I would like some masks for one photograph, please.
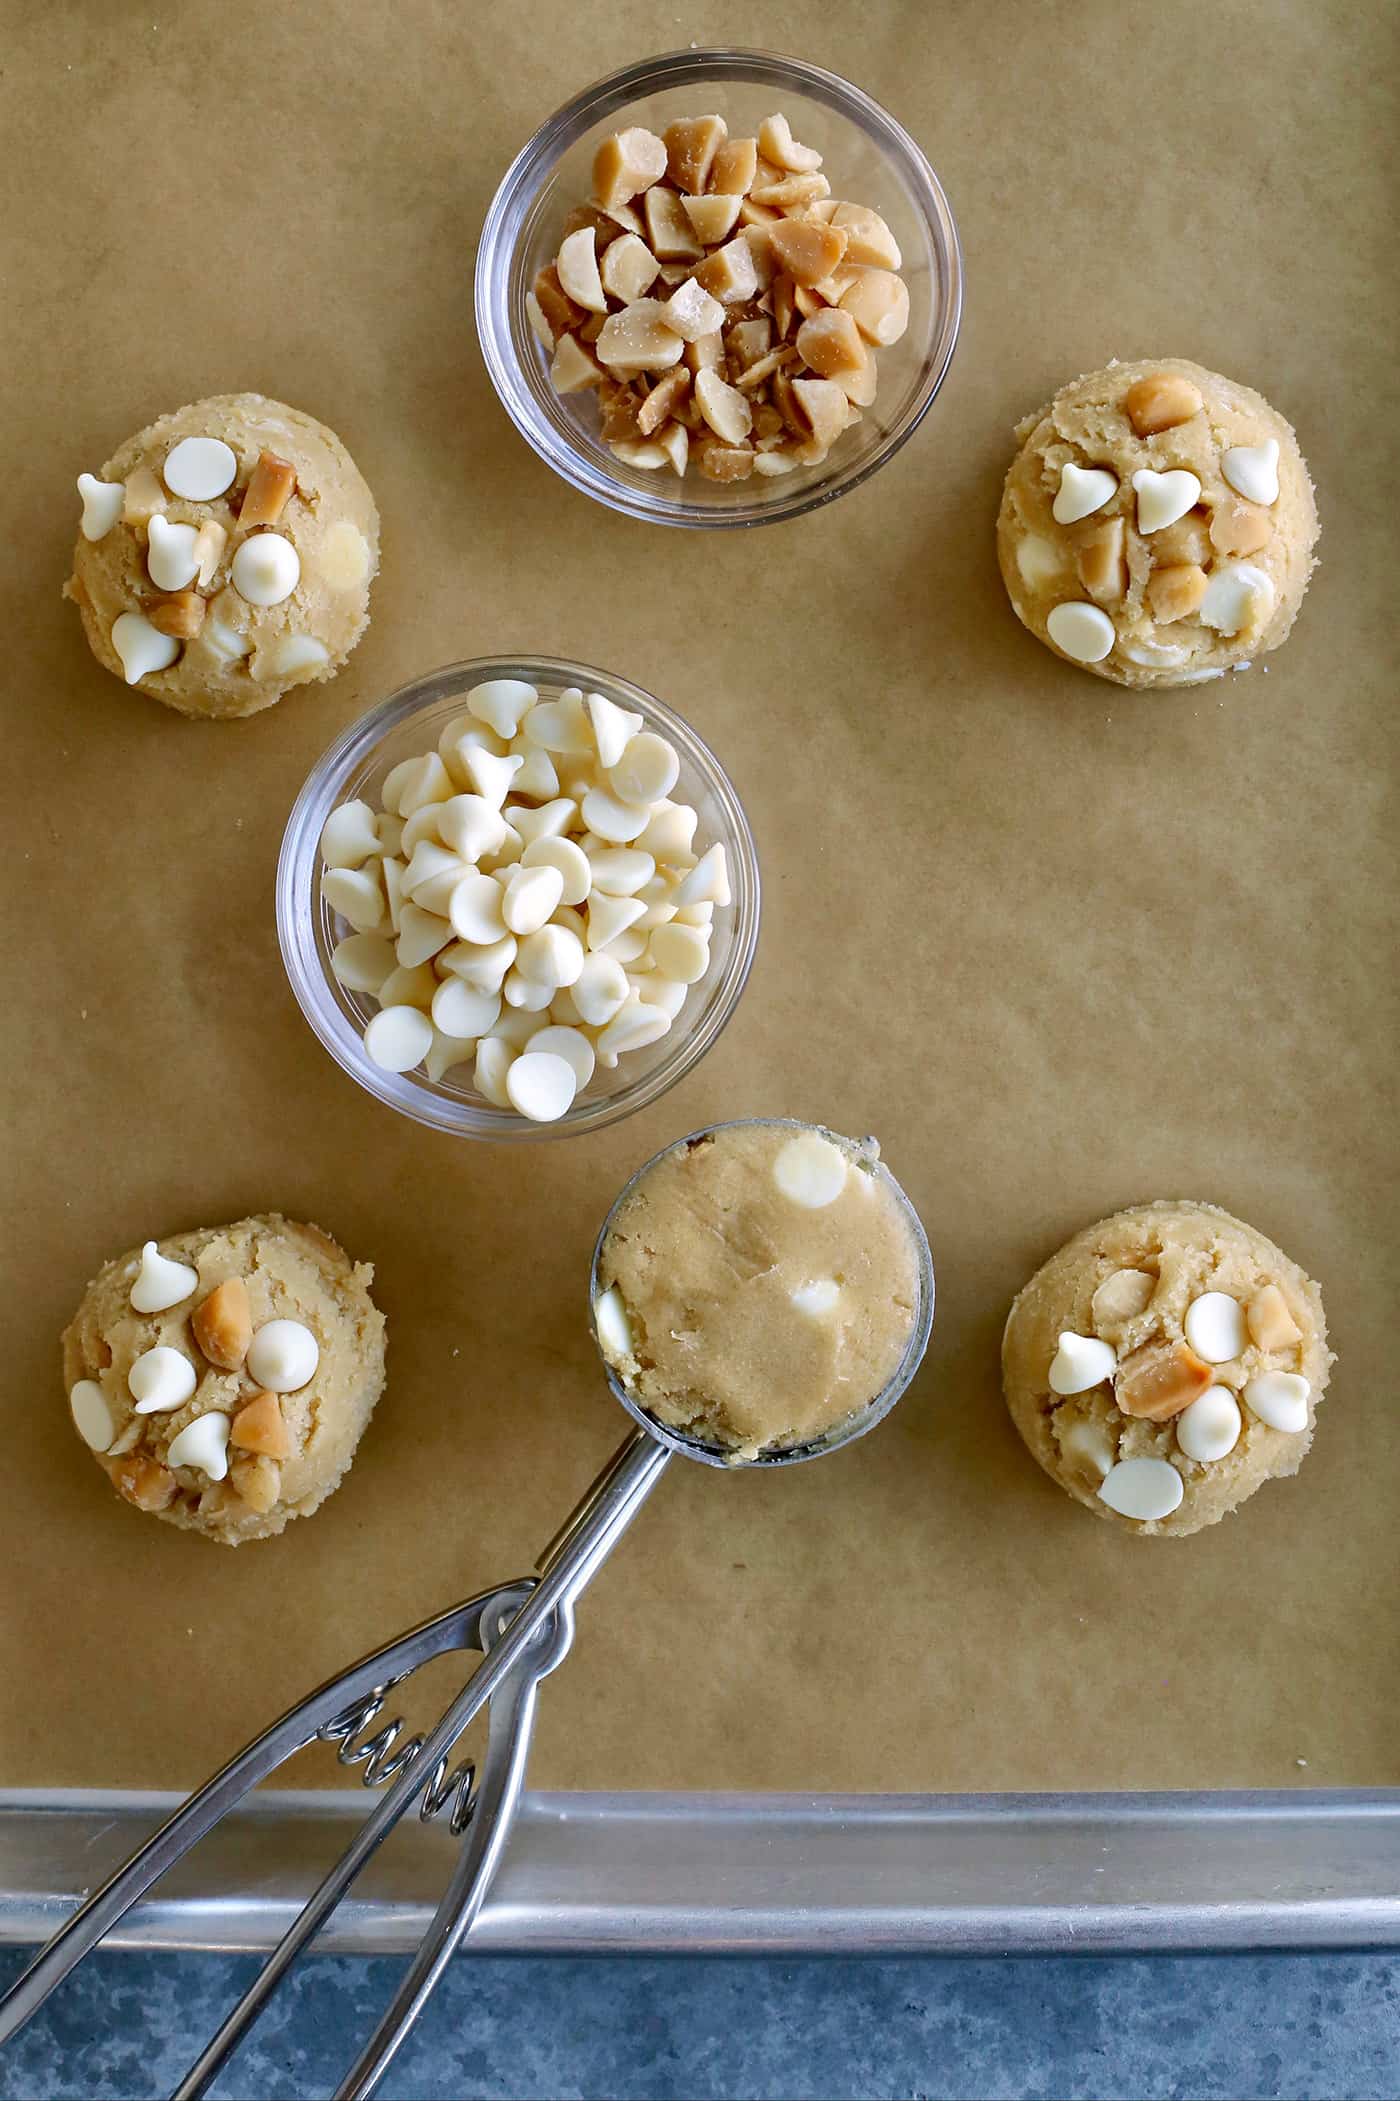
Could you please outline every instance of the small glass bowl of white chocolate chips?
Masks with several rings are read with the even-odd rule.
[[[1295,1437],[1309,1429],[1311,1385],[1296,1367],[1303,1334],[1278,1284],[1266,1282],[1243,1301],[1228,1290],[1208,1289],[1190,1298],[1168,1324],[1157,1311],[1158,1278],[1146,1269],[1124,1268],[1107,1276],[1093,1295],[1091,1333],[1061,1331],[1046,1379],[1051,1393],[1061,1404],[1108,1386],[1118,1415],[1151,1434],[1126,1449],[1105,1421],[1091,1415],[1067,1424],[1059,1436],[1060,1449],[1102,1475],[1096,1494],[1112,1512],[1135,1521],[1161,1522],[1178,1510],[1193,1481],[1235,1452],[1254,1426]]]
[[[714,1043],[743,991],[758,937],[759,887],[755,849],[738,797],[718,762],[687,725],[641,689],[585,665],[534,658],[456,664],[420,678],[345,732],[312,773],[288,823],[278,875],[278,927],[288,974],[309,1022],[336,1060],[371,1093],[420,1122],[458,1135],[499,1139],[543,1137],[599,1128],[658,1098]]]

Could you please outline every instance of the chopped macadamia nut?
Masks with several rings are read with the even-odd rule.
[[[537,274],[533,286],[533,295],[549,328],[552,340],[556,341],[561,335],[575,331],[586,317],[586,310],[571,299],[563,290],[555,265],[551,264]]]
[[[740,201],[737,197],[720,194],[684,195],[681,202],[696,237],[704,248],[722,244],[733,231],[739,215]]]
[[[808,367],[819,376],[837,380],[847,373],[860,373],[867,363],[867,354],[858,328],[851,316],[838,308],[828,307],[803,322],[797,332],[795,349]]]
[[[600,313],[608,312],[608,301],[601,282],[594,232],[584,227],[568,235],[561,244],[556,263],[559,282],[566,296],[581,308]]]
[[[1246,1309],[1246,1323],[1250,1337],[1259,1348],[1266,1351],[1278,1351],[1292,1348],[1302,1340],[1301,1330],[1295,1320],[1279,1287],[1270,1283],[1263,1287],[1249,1303]]]
[[[822,167],[822,156],[816,150],[794,141],[788,118],[780,112],[765,119],[759,129],[758,148],[768,162],[777,167],[797,172],[810,172]]]
[[[575,336],[565,335],[558,342],[550,369],[551,382],[558,393],[565,394],[600,384],[604,376],[601,367],[586,347]]]
[[[653,299],[640,299],[608,317],[597,340],[597,354],[603,363],[616,371],[630,373],[652,370],[665,370],[679,362],[684,347],[682,338],[670,323],[667,306]]]
[[[127,476],[124,486],[122,518],[124,523],[131,526],[148,525],[151,517],[166,510],[166,495],[154,472],[149,467],[140,467]]]
[[[198,528],[192,552],[198,566],[195,581],[201,590],[207,590],[212,583],[227,544],[228,536],[226,528],[217,520],[210,518],[204,520]]]
[[[738,196],[746,195],[756,176],[758,161],[757,141],[752,138],[726,139],[717,151],[710,172],[707,188],[714,193]]]
[[[1096,521],[1085,528],[1078,547],[1077,568],[1080,580],[1093,599],[1100,604],[1115,604],[1122,600],[1127,590],[1128,574],[1125,550],[1125,524],[1121,516]]]
[[[880,214],[869,208],[855,203],[840,202],[829,223],[846,234],[845,254],[851,263],[898,271],[902,262],[901,252],[890,229]]]
[[[657,258],[640,237],[627,233],[609,245],[603,254],[600,270],[601,286],[608,297],[625,305],[643,297],[655,281],[659,266]]]
[[[159,633],[182,640],[191,639],[199,633],[206,613],[206,601],[191,587],[176,592],[159,595],[146,601],[143,608],[146,619]]]
[[[1130,387],[1123,401],[1123,409],[1136,434],[1141,437],[1157,434],[1191,420],[1202,408],[1202,395],[1194,383],[1181,374],[1157,372],[1145,376]]]
[[[772,228],[770,235],[773,252],[779,266],[798,288],[812,287],[828,276],[842,260],[847,250],[847,236],[844,230],[807,220],[782,220]]]
[[[759,290],[758,276],[751,248],[741,236],[711,252],[693,274],[694,281],[724,305],[733,304],[753,298]]]
[[[603,208],[613,208],[626,202],[661,179],[666,172],[667,150],[663,140],[643,127],[630,127],[605,139],[596,153],[593,168],[593,196]]]
[[[1198,610],[1207,588],[1206,570],[1195,564],[1180,564],[1154,569],[1147,582],[1146,598],[1154,620],[1160,624],[1167,624],[1189,616]]]
[[[705,339],[720,329],[725,314],[720,303],[696,281],[688,280],[674,290],[664,307],[667,325],[688,344]]]
[[[264,449],[260,454],[238,514],[239,531],[276,524],[296,487],[296,469],[290,462]]]
[[[1198,1355],[1185,1341],[1156,1341],[1139,1348],[1119,1364],[1114,1381],[1115,1401],[1124,1414],[1161,1422],[1181,1413],[1207,1390],[1215,1376],[1212,1366]]]
[[[873,267],[860,269],[845,286],[837,291],[840,307],[853,318],[862,335],[877,346],[890,346],[900,340],[906,331],[909,318],[909,295],[904,281],[890,270]]]
[[[598,394],[598,422],[586,407],[576,412],[624,464],[647,471],[696,469],[714,482],[785,473],[824,461],[831,446],[875,403],[880,378],[875,352],[898,343],[908,329],[910,307],[896,241],[878,211],[832,196],[820,152],[795,138],[784,113],[764,118],[760,138],[729,138],[722,114],[676,118],[660,137],[642,126],[624,127],[603,141],[595,157],[593,195],[565,217],[556,261],[537,273],[526,310],[560,394]]]
[[[727,126],[722,116],[712,114],[697,118],[677,120],[668,126],[663,136],[667,157],[667,175],[678,191],[702,193],[709,183],[717,154],[727,139]]]
[[[1242,556],[1258,551],[1266,544],[1272,533],[1272,523],[1268,510],[1240,499],[1230,498],[1218,504],[1211,513],[1209,535],[1212,548],[1225,556]]]

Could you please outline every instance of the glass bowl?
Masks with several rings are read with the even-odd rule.
[[[771,1447],[750,1458],[739,1459],[731,1448],[708,1442],[664,1423],[641,1406],[608,1361],[597,1334],[596,1315],[601,1257],[616,1216],[636,1187],[663,1158],[716,1131],[756,1125],[815,1132],[851,1153],[854,1142],[822,1125],[789,1117],[732,1119],[686,1135],[664,1147],[633,1174],[610,1206],[594,1244],[589,1277],[590,1325],[609,1388],[628,1414],[659,1442],[678,1454],[726,1469],[789,1465],[821,1457],[864,1436],[889,1414],[910,1385],[924,1357],[931,1334],[935,1304],[935,1279],[932,1258],[924,1228],[912,1200],[881,1159],[864,1165],[889,1191],[908,1228],[918,1267],[918,1297],[913,1324],[898,1367],[884,1387],[869,1402],[821,1436],[797,1445]]]
[[[921,149],[898,122],[861,90],[833,73],[780,55],[739,48],[680,51],[644,61],[591,86],[545,122],[511,164],[488,211],[477,255],[475,292],[478,332],[488,371],[507,412],[528,443],[567,483],[612,509],[644,520],[691,528],[738,527],[791,518],[829,502],[867,479],[909,439],[939,389],[953,354],[960,320],[962,272],[956,225],[942,186]],[[910,323],[899,344],[879,352],[878,398],[819,465],[800,465],[781,477],[726,484],[627,467],[600,440],[593,392],[557,396],[550,382],[546,355],[532,333],[524,304],[537,271],[555,258],[563,218],[589,196],[593,155],[602,138],[626,122],[659,131],[679,116],[720,112],[734,135],[755,134],[762,118],[778,110],[789,117],[795,137],[821,151],[834,194],[875,208],[886,219],[900,247],[910,298]]]
[[[415,679],[345,730],[322,756],[305,783],[287,823],[277,871],[276,914],[281,953],[296,998],[320,1041],[347,1073],[382,1102],[429,1127],[473,1139],[528,1142],[597,1131],[654,1102],[690,1071],[721,1034],[744,988],[756,949],[760,911],[759,871],[753,839],[736,792],[717,760],[689,726],[653,696],[610,673],[559,658],[480,659],[447,666]],[[623,1056],[612,1072],[599,1069],[562,1119],[545,1125],[493,1106],[469,1084],[470,1065],[454,1068],[438,1083],[418,1071],[394,1074],[372,1063],[364,1047],[363,1030],[377,1003],[340,985],[330,969],[332,951],[349,929],[321,898],[319,839],[329,812],[348,799],[366,795],[375,803],[387,772],[402,759],[436,750],[438,737],[471,688],[494,679],[519,679],[547,690],[575,686],[600,693],[644,717],[646,726],[670,740],[681,761],[674,797],[694,805],[699,814],[697,846],[724,843],[729,869],[732,905],[715,913],[710,965],[665,1037]]]

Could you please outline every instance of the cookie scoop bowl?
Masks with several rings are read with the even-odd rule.
[[[602,1293],[600,1270],[605,1248],[615,1222],[638,1186],[663,1159],[717,1133],[750,1129],[785,1130],[797,1135],[811,1131],[849,1151],[849,1143],[822,1126],[790,1118],[738,1118],[697,1131],[675,1140],[643,1164],[620,1190],[600,1228],[593,1251],[589,1285],[590,1324],[610,1391],[636,1423],[667,1450],[725,1470],[792,1465],[827,1455],[865,1435],[887,1417],[910,1386],[922,1362],[930,1338],[935,1308],[935,1279],[932,1258],[923,1225],[909,1196],[878,1155],[861,1160],[861,1170],[877,1177],[907,1229],[917,1269],[917,1297],[913,1320],[899,1363],[880,1391],[866,1404],[819,1436],[797,1444],[771,1446],[751,1456],[738,1454],[733,1447],[706,1441],[664,1422],[641,1405],[610,1362],[598,1330],[598,1304]]]
[[[339,735],[308,777],[286,826],[277,875],[276,906],[279,943],[292,988],[311,1027],[338,1064],[376,1098],[421,1124],[462,1137],[505,1142],[531,1142],[596,1131],[652,1103],[687,1074],[721,1034],[744,988],[756,949],[760,914],[759,871],[754,843],[738,796],[718,761],[689,726],[653,696],[608,673],[560,658],[520,657],[469,661],[443,667],[409,683]],[[493,1106],[471,1086],[471,1065],[453,1068],[437,1083],[420,1070],[394,1074],[376,1065],[365,1050],[364,1031],[377,1003],[340,985],[330,967],[335,944],[350,929],[334,916],[321,895],[319,842],[326,818],[341,803],[365,794],[373,800],[390,769],[405,759],[435,751],[444,726],[464,709],[467,691],[495,679],[519,679],[549,690],[579,685],[643,716],[645,727],[670,740],[681,762],[674,794],[699,810],[696,842],[724,844],[733,903],[715,914],[710,964],[666,1036],[643,1048],[623,1054],[612,1070],[600,1068],[560,1120],[541,1124]]]
[[[911,136],[869,96],[837,75],[786,56],[733,48],[680,51],[641,62],[594,84],[546,121],[512,162],[489,209],[478,249],[475,297],[479,339],[493,384],[519,433],[567,483],[612,509],[649,522],[700,529],[747,526],[798,516],[856,487],[893,456],[914,431],[942,384],[956,344],[961,308],[961,257],[954,218],[937,176]],[[885,217],[899,244],[910,297],[910,323],[900,342],[878,353],[879,387],[875,403],[832,446],[826,461],[771,478],[720,484],[704,480],[693,468],[684,475],[628,467],[601,441],[592,393],[557,395],[549,379],[549,360],[532,333],[525,305],[537,270],[553,260],[564,218],[589,192],[593,155],[602,139],[623,124],[660,130],[678,117],[722,113],[733,136],[756,131],[763,117],[781,110],[799,139],[821,150],[834,195],[872,206]]]

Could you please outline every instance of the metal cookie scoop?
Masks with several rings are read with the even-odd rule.
[[[687,1438],[644,1415],[609,1367],[609,1386],[637,1422],[538,1561],[538,1573],[479,1595],[413,1629],[322,1685],[243,1749],[158,1830],[56,1933],[0,2003],[0,2044],[16,2033],[71,1971],[167,1871],[252,1790],[299,1750],[318,1740],[336,1743],[341,1763],[362,1766],[362,1784],[387,1790],[177,2089],[174,2101],[203,2095],[301,1950],[318,1932],[389,1831],[413,1806],[425,1821],[445,1811],[463,1846],[437,1911],[396,1995],[337,2093],[337,2101],[362,2101],[374,2091],[485,1900],[505,1847],[523,1788],[538,1686],[568,1655],[575,1602],[629,1525],[675,1454],[719,1466],[734,1466],[734,1455]],[[919,1292],[908,1344],[894,1377],[866,1406],[818,1443],[763,1452],[744,1465],[780,1466],[819,1457],[865,1433],[889,1412],[914,1376],[926,1348],[933,1318],[934,1276],[926,1238],[913,1206],[883,1165],[875,1166],[906,1217],[918,1260]],[[392,1688],[429,1660],[456,1650],[481,1652],[481,1660],[431,1732],[404,1738],[400,1719],[367,1736]],[[483,1707],[488,1709],[487,1742],[481,1765],[450,1766],[454,1746]],[[593,1255],[590,1304],[595,1296],[599,1260],[614,1214],[653,1162],[625,1187],[600,1231]]]

